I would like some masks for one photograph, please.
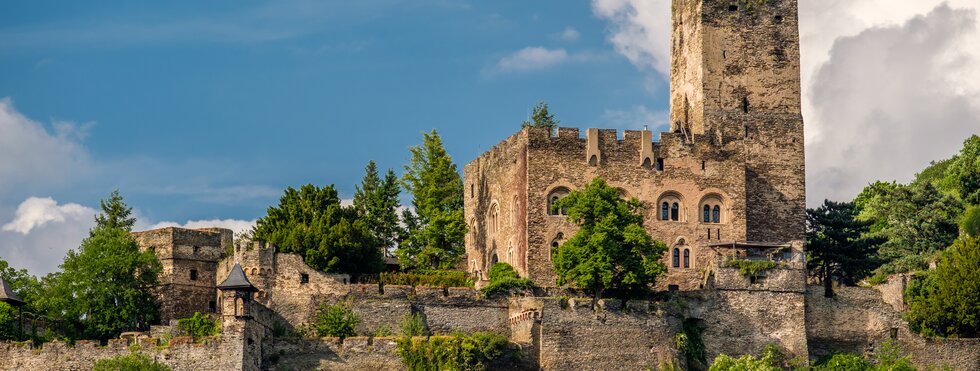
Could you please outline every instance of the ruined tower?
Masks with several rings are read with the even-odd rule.
[[[803,132],[803,122],[801,112],[799,34],[797,0],[674,0],[671,73],[671,131],[696,136],[706,135],[724,140],[743,140],[746,160],[745,175],[747,240],[785,242],[803,239],[803,219],[805,215]]]

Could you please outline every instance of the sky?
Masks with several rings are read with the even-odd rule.
[[[267,1],[245,0],[142,2],[105,1],[91,2],[36,0],[0,3],[0,258],[39,275],[55,271],[67,250],[76,247],[92,226],[99,200],[118,188],[135,211],[139,229],[167,226],[248,228],[289,186],[334,184],[345,199],[351,197],[369,159],[400,174],[409,157],[408,148],[421,142],[422,132],[437,129],[459,167],[517,130],[536,101],[546,101],[564,126],[667,130],[670,5],[666,0],[501,1],[451,0]],[[801,48],[807,154],[808,204],[852,198],[867,184],[876,180],[908,181],[931,161],[951,157],[970,134],[980,133],[980,0],[800,0]]]

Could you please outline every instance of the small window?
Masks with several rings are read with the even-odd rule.
[[[685,249],[683,253],[683,264],[684,268],[690,268],[690,251],[689,249]]]
[[[715,205],[713,208],[712,215],[712,222],[715,223],[721,223],[721,210],[719,205]]]
[[[471,194],[471,198],[475,197],[474,196],[474,186],[475,185],[471,184],[470,192]]]
[[[597,166],[598,164],[598,158],[596,155],[592,155],[589,160],[588,163],[590,166]]]
[[[720,232],[720,228],[718,229],[716,229],[716,236],[715,234],[716,239],[720,240],[721,239]]]
[[[704,171],[706,170],[706,161],[702,161],[701,166],[701,170]]]
[[[728,10],[731,12],[735,12],[739,10],[739,9],[738,5],[732,4],[733,5],[729,5]]]
[[[661,206],[661,220],[665,221],[669,220],[669,210],[670,206],[668,202],[663,202]]]
[[[306,273],[302,273],[300,278],[300,283],[303,284],[309,283],[309,274]]]
[[[710,242],[712,234],[711,231],[710,227],[707,231],[707,238]]]
[[[217,310],[216,305],[216,301],[209,301],[208,306],[209,312],[211,313],[215,313]]]
[[[671,206],[671,220],[674,221],[679,221],[679,204],[674,202]]]
[[[778,24],[783,22],[783,17],[778,15],[774,17],[774,22]]]
[[[703,208],[703,219],[702,217],[703,222],[708,223],[711,221],[711,209],[709,205],[704,205]],[[709,234],[709,240],[710,238],[710,232]]]
[[[742,100],[742,109],[743,113],[748,113],[749,111],[749,101],[747,97],[743,97]]]
[[[198,271],[195,269],[191,269],[190,272],[190,280],[195,281],[198,279]]]
[[[200,250],[200,247],[198,246],[193,246],[193,253],[194,255],[198,255]]]
[[[668,291],[679,291],[679,285],[668,285]]]
[[[672,267],[675,268],[679,268],[680,266],[680,249],[676,247],[673,251],[672,262]]]
[[[656,170],[659,171],[664,171],[664,158],[657,158]]]

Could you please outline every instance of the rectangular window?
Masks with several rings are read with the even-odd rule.
[[[209,306],[209,312],[211,313],[215,313],[217,310],[216,305],[216,301],[209,301],[208,308]]]
[[[198,272],[196,269],[192,269],[191,271],[190,269],[190,280],[195,281],[198,279]]]
[[[300,283],[303,284],[309,283],[309,274],[303,273],[302,275],[301,273],[301,278]]]
[[[657,158],[656,169],[658,171],[664,171],[664,158]]]
[[[679,291],[679,286],[677,285],[668,285],[668,290],[671,291]]]

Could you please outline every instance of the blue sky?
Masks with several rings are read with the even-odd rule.
[[[287,186],[335,184],[343,197],[350,197],[369,159],[400,173],[421,133],[436,128],[459,167],[515,131],[537,100],[547,101],[564,126],[665,129],[670,35],[669,0],[516,1],[439,0],[82,2],[33,0],[0,3],[0,258],[38,273],[51,272],[87,232],[99,200],[118,187],[137,212],[139,229],[165,225],[242,227],[262,216]],[[966,137],[980,128],[980,43],[977,0],[800,0],[803,98],[807,137],[808,203],[853,197],[865,184],[878,179],[906,181],[930,161],[951,156]]]

